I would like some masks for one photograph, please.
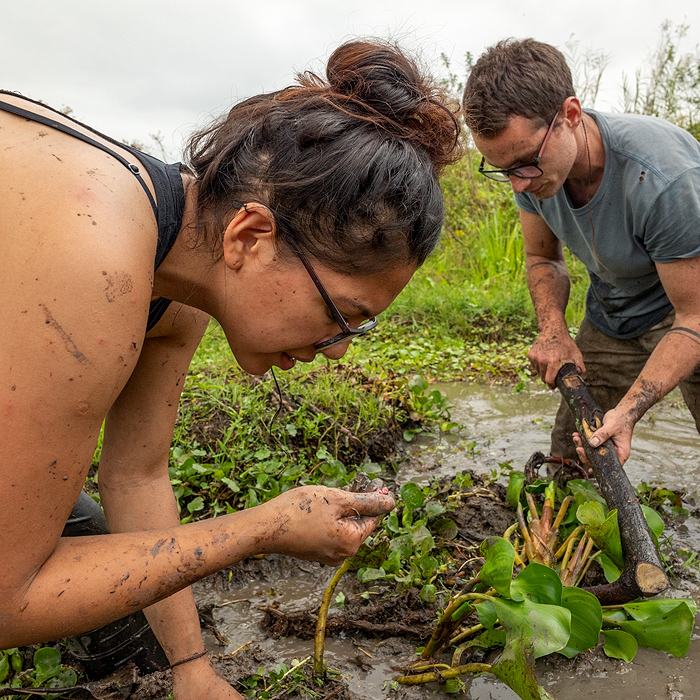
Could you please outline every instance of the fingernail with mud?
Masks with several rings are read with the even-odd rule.
[[[599,446],[600,442],[599,438],[594,436],[595,437],[592,437],[590,441],[590,445],[595,448]]]

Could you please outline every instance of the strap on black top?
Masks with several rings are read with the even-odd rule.
[[[150,190],[140,174],[140,169],[138,165],[129,162],[119,154],[103,144],[80,132],[60,122],[26,110],[0,100],[0,110],[6,111],[33,121],[38,122],[72,136],[98,148],[112,156],[125,166],[137,179],[146,193],[157,220],[157,206]]]

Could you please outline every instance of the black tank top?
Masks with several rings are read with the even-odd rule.
[[[157,269],[173,246],[181,226],[185,202],[185,198],[181,175],[180,163],[166,164],[151,156],[119,142],[69,117],[74,122],[134,155],[138,163],[131,163],[119,154],[100,142],[62,123],[34,113],[0,100],[0,110],[8,112],[45,125],[77,138],[98,148],[114,157],[134,174],[147,195],[157,221],[158,239],[154,268]],[[166,311],[171,301],[164,298],[158,298],[151,301],[149,311],[147,331],[154,327]],[[151,192],[140,174],[140,164],[144,167],[150,176],[156,196],[154,200]],[[8,94],[49,109],[51,108],[15,93],[0,90],[0,94]]]

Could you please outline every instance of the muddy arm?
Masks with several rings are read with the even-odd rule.
[[[669,583],[660,560],[658,552],[637,499],[636,493],[618,459],[616,449],[610,439],[597,448],[591,447],[587,439],[603,424],[603,413],[573,364],[563,365],[556,377],[556,385],[574,416],[577,429],[581,436],[585,451],[606,502],[610,509],[617,509],[619,526],[625,565],[621,577],[613,583],[590,589],[602,602],[608,604],[626,602],[642,596],[647,597],[655,595],[666,589]]]

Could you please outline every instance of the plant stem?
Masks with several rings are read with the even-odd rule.
[[[342,577],[350,569],[350,560],[346,559],[333,576],[324,594],[319,611],[315,635],[314,652],[314,673],[315,677],[320,678],[324,676],[325,672],[323,658],[324,652],[326,624],[328,611],[335,588]]]
[[[415,675],[405,676],[401,676],[395,679],[399,683],[403,685],[417,685],[432,682],[442,682],[463,675],[474,673],[482,673],[491,671],[492,665],[483,663],[471,663],[464,665],[450,668],[444,671],[424,673]]]

